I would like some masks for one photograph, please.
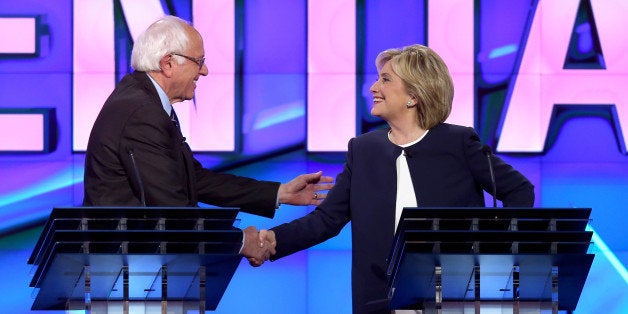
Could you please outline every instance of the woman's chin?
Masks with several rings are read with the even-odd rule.
[[[377,117],[382,117],[380,116],[381,114],[378,109],[377,111],[375,108],[373,108],[370,113],[371,113],[372,116]]]

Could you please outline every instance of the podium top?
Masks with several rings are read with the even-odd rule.
[[[59,207],[53,208],[49,217],[49,221],[56,218],[134,218],[180,218],[184,217],[188,218],[223,219],[235,219],[240,209],[234,208],[200,207],[113,207]]]
[[[54,231],[63,230],[228,230],[232,229],[239,210],[235,208],[171,207],[59,207],[52,210],[41,234],[28,260],[28,264],[38,263],[38,256],[53,235]]]
[[[502,301],[506,300],[539,301],[553,300],[553,283],[561,287],[559,309],[575,309],[594,256],[587,253],[593,233],[585,230],[589,219],[591,208],[468,208],[404,208],[397,230],[388,261],[388,279],[389,297],[391,308],[402,308],[432,301],[435,297],[434,279],[437,272],[442,280],[442,300],[453,301],[478,300]],[[560,275],[554,275],[555,269]]]
[[[38,290],[32,310],[63,310],[70,301],[105,300],[109,301],[136,300],[167,300],[204,303],[209,310],[215,309],[242,258],[238,253],[242,243],[242,232],[233,226],[239,210],[231,208],[166,207],[69,207],[67,208],[53,208],[28,262],[37,266],[30,285]]]
[[[541,218],[566,219],[584,219],[588,220],[591,212],[591,208],[544,208],[522,207],[428,207],[405,207],[402,213],[401,220],[405,219],[422,218],[438,218],[442,219],[463,218],[509,219],[515,218],[522,219],[537,219]]]

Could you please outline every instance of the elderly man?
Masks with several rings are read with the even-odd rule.
[[[203,41],[199,32],[182,19],[172,16],[167,16],[152,24],[135,42],[131,56],[134,72],[125,76],[106,101],[93,126],[86,152],[84,182],[84,206],[197,206],[198,202],[227,207],[239,207],[242,211],[267,217],[273,217],[276,209],[282,203],[297,205],[319,204],[325,195],[317,192],[331,188],[332,177],[322,176],[321,172],[300,175],[287,183],[271,182],[213,172],[203,167],[193,154],[181,133],[172,104],[193,98],[197,79],[209,73],[204,61]]]

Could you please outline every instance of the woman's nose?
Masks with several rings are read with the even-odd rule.
[[[370,87],[369,91],[372,93],[375,93],[376,92],[377,84],[378,86],[378,81],[375,81]]]

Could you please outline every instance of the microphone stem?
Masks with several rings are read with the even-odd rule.
[[[145,207],[146,206],[146,202],[144,189],[140,174],[138,169],[137,166],[134,155],[133,150],[129,150],[129,155],[131,159],[132,167],[133,165],[134,174],[138,183],[140,195],[140,199],[141,205]]]
[[[486,156],[487,156],[489,166],[489,170],[491,179],[492,187],[493,203],[493,207],[497,207],[496,196],[496,184],[493,167],[491,157],[490,151]]]
[[[497,194],[496,187],[496,183],[495,178],[492,161],[491,157],[492,153],[491,149],[488,145],[484,145],[482,148],[482,152],[486,155],[488,163],[492,187],[493,205],[494,208],[497,207],[496,194]]]

